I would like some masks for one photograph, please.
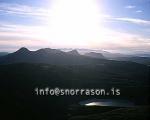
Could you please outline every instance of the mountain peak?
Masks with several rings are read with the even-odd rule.
[[[40,49],[35,52],[42,53],[50,53],[57,54],[55,53],[59,53],[63,52],[58,49],[45,48],[41,49]]]
[[[89,53],[85,53],[85,57],[86,56],[94,58],[99,58],[104,59],[105,58],[102,53],[90,52]]]
[[[51,48],[43,48],[36,51],[37,52],[50,52],[51,50]]]
[[[15,52],[21,52],[22,53],[29,52],[29,50],[27,48],[23,47],[21,48],[17,51]]]
[[[71,50],[73,51],[69,51],[68,53],[74,55],[80,55],[77,50]]]
[[[23,52],[29,51],[27,48],[23,47],[18,50],[20,53],[20,51]]]

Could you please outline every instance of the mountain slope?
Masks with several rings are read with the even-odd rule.
[[[17,51],[13,53],[7,55],[0,58],[0,64],[4,64],[19,63],[44,63],[56,65],[66,65],[83,64],[100,63],[100,61],[99,59],[95,59],[91,58],[78,54],[78,52],[76,50],[68,52],[64,52],[60,50],[56,49],[44,48],[46,49],[40,49],[36,51],[30,51],[26,48],[22,48]],[[101,62],[106,62],[102,60],[101,60]]]
[[[150,57],[117,57],[119,58],[115,58],[112,60],[125,61],[129,61],[138,63],[143,64],[150,65]]]
[[[0,52],[0,57],[3,56],[7,55],[8,54],[10,53],[4,52]]]
[[[70,54],[75,55],[80,55],[77,50],[73,50],[66,53]]]
[[[104,54],[93,52],[88,52],[90,53],[86,53],[83,55],[94,58],[104,59],[106,58],[102,55]]]

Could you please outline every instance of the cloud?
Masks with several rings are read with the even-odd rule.
[[[94,40],[92,39],[88,41],[84,41],[82,40],[79,44],[78,42],[74,43],[71,43],[71,41],[67,41],[60,38],[59,40],[55,41],[55,37],[53,37],[52,33],[50,30],[46,30],[47,28],[47,26],[31,26],[14,24],[2,22],[0,22],[0,46],[9,46],[8,49],[13,48],[11,49],[15,49],[24,46],[31,48],[39,47],[37,48],[46,47],[73,47],[73,44],[76,48],[77,47],[81,46],[82,47],[94,49],[96,48],[97,49],[118,50],[150,50],[150,38],[144,37],[145,36],[135,34],[118,31],[109,29],[110,28],[101,28],[101,31],[99,32],[99,36],[95,37]],[[61,46],[62,44],[63,42],[63,46]]]
[[[15,4],[1,3],[0,6],[0,13],[3,14],[14,14],[19,15],[24,17],[27,16],[41,17],[45,17],[49,16],[50,12],[50,10],[45,8],[41,8],[29,6],[25,5]]]
[[[127,6],[125,6],[125,8],[130,9],[132,9],[136,7],[137,6],[129,5]]]
[[[6,22],[2,22],[1,20],[0,25],[0,47],[3,47],[3,49],[1,50],[12,49],[10,48],[17,50],[15,49],[23,46],[24,46],[32,48],[36,47],[40,48],[41,47],[48,47],[48,45],[51,45],[50,41],[48,41],[48,39],[45,34],[47,34],[43,32],[45,31],[43,26],[36,26],[24,25],[14,24]],[[4,48],[5,45],[6,48]]]
[[[142,13],[144,11],[140,10],[137,10],[136,13]]]
[[[108,50],[145,50],[149,51],[150,49],[150,39],[149,37],[141,36],[143,35],[134,34],[126,32],[116,31],[105,29],[103,30],[104,34],[103,32],[104,36],[103,38],[104,40],[102,41],[100,40],[95,43],[95,47],[100,48],[102,48]]]
[[[125,7],[125,8],[129,9],[133,9],[136,10],[133,8],[136,8],[136,6],[130,5],[126,6]],[[137,10],[134,12],[138,13],[142,13],[144,11],[141,10]]]
[[[120,32],[115,30],[110,30],[109,28],[105,28],[101,27],[99,32],[99,30],[100,29],[96,27],[98,30],[96,31],[95,29],[91,30],[87,29],[87,30],[89,34],[85,34],[87,33],[81,29],[81,27],[77,28],[77,30],[81,35],[82,36],[77,36],[77,40],[76,38],[76,34],[72,32],[69,32],[72,34],[65,33],[64,30],[66,26],[61,29],[57,29],[56,28],[56,33],[61,33],[59,34],[53,34],[56,27],[54,25],[54,28],[50,27],[51,19],[51,12],[49,9],[45,8],[40,8],[28,6],[27,5],[11,4],[1,3],[0,6],[0,14],[13,14],[25,17],[30,17],[34,16],[35,18],[39,18],[44,20],[46,24],[42,25],[40,24],[36,26],[32,25],[22,25],[1,21],[0,22],[0,46],[5,46],[9,49],[11,48],[15,48],[25,46],[32,48],[30,47],[49,47],[47,46],[54,47],[84,47],[91,48],[110,49],[114,49],[112,50],[120,49],[118,50],[125,49],[129,50],[132,49],[138,50],[143,49],[150,50],[150,38],[146,38],[142,36],[133,34],[131,33]],[[141,19],[132,18],[124,17],[114,17],[109,15],[101,14],[99,18],[103,21],[110,20],[122,21],[140,25],[150,25],[150,21],[145,20]],[[64,25],[61,22],[60,27],[57,23],[58,28],[59,28]],[[63,38],[68,38],[67,40],[65,39],[63,41]],[[131,9],[131,5],[129,8]],[[48,24],[47,22],[46,20],[48,20]],[[68,27],[71,28],[72,26]],[[93,31],[93,33],[90,32]],[[69,40],[72,39],[74,40]]]
[[[141,19],[135,18],[121,17],[119,18],[112,18],[110,19],[121,21],[128,22],[141,25],[150,25],[150,21],[148,20]]]

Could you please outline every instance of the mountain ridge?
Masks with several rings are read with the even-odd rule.
[[[105,59],[104,55],[102,53],[90,52],[88,53],[86,53],[83,55],[94,58]]]
[[[77,50],[75,50],[68,52],[64,52],[58,49],[45,48],[34,51],[31,51],[24,47],[22,48],[13,53],[11,53],[5,56],[0,58],[0,64],[4,64],[19,63],[40,63],[57,64],[75,64],[86,64],[95,63],[99,63],[99,59],[95,59],[85,56],[79,54]]]

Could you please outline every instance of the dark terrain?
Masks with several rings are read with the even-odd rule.
[[[100,59],[83,56],[77,53],[77,51],[68,52],[64,52],[54,49],[43,49],[36,51],[30,51],[25,48],[22,48],[16,52],[7,55],[0,58],[0,82],[2,106],[1,109],[2,110],[1,115],[7,120],[13,119],[18,120],[83,120],[122,120],[120,119],[128,120],[132,120],[136,119],[141,120],[148,120],[149,98],[149,84],[150,70],[149,66],[142,64],[132,62],[118,61],[108,60],[104,59]],[[117,96],[36,96],[34,89],[37,87],[42,88],[49,87],[53,88],[57,87],[62,88],[102,88],[109,89],[113,87],[121,89],[121,95]],[[135,107],[103,107],[92,107],[80,106],[79,102],[90,98],[105,99],[127,99],[135,103]]]

